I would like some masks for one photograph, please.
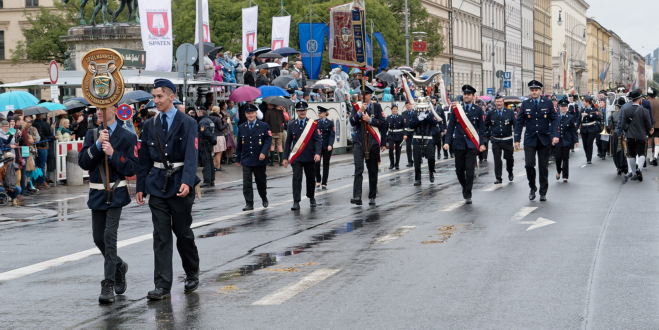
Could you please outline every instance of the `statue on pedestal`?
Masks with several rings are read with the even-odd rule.
[[[136,23],[139,23],[139,17],[137,7],[137,0],[120,0],[120,7],[112,15],[112,23],[116,23],[118,17],[126,7],[128,10],[128,21],[130,22],[134,19]],[[94,9],[89,24],[92,25],[96,25],[96,18],[100,11],[104,25],[108,25],[112,24],[107,20],[110,15],[108,8],[108,0],[94,0]],[[80,0],[79,17],[79,21],[80,25],[87,25],[84,15],[84,10],[90,0]],[[71,0],[62,0],[65,5]]]

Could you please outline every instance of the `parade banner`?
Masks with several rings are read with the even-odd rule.
[[[327,26],[323,23],[299,23],[298,26],[301,57],[303,65],[310,78],[308,79],[318,79],[321,68],[324,47],[325,33]]]
[[[258,12],[258,6],[251,7],[242,9],[242,48],[243,58],[247,58],[250,52],[254,51],[257,47],[257,34]]]
[[[271,49],[274,50],[284,47],[289,47],[290,24],[291,20],[291,16],[277,16],[272,18],[272,30]]]
[[[329,36],[330,44],[330,63],[362,68],[366,66],[366,46],[364,22],[364,8],[353,7],[353,3],[343,4],[330,9],[330,32]]]
[[[374,67],[373,66],[373,45],[370,37],[367,33],[365,36],[366,44],[366,48],[367,66],[370,68]]]
[[[211,42],[209,23],[209,13],[208,0],[201,0],[202,4],[202,10],[203,20],[202,18],[203,26],[202,25],[203,32],[203,42]],[[199,28],[199,18],[196,14],[195,37],[195,44],[199,43],[198,26]],[[195,13],[198,13],[199,8],[198,7],[199,2],[195,0],[196,4],[196,9]]]
[[[139,0],[139,10],[141,26],[141,32],[143,47],[146,53],[146,60],[145,71],[158,71],[171,72],[173,61],[173,44],[172,29],[171,6],[171,1],[155,0]]]
[[[387,44],[383,36],[380,32],[375,32],[374,31],[373,36],[376,40],[380,48],[381,52],[381,59],[379,67],[382,70],[388,68],[389,64],[389,56]]]

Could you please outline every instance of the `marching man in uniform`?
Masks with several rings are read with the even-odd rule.
[[[515,123],[515,114],[513,110],[504,108],[504,98],[500,95],[495,96],[495,108],[486,114],[485,124],[488,138],[492,143],[492,148],[495,167],[495,184],[502,184],[502,152],[503,157],[506,161],[506,169],[508,173],[508,178],[511,183],[514,178],[513,172],[514,162],[513,151],[514,153],[513,138]]]
[[[306,117],[308,106],[306,101],[300,101],[295,105],[297,117],[289,122],[286,140],[284,147],[284,159],[283,163],[286,168],[290,162],[293,169],[293,176],[292,181],[294,202],[291,210],[295,211],[300,209],[301,194],[303,171],[306,182],[306,195],[310,200],[310,205],[312,208],[316,207],[314,177],[315,163],[320,161],[321,147],[322,143],[320,135],[317,128],[317,121],[311,120]]]
[[[421,164],[424,157],[428,160],[429,178],[430,182],[434,183],[435,161],[435,152],[434,133],[436,132],[438,120],[430,109],[432,105],[423,98],[419,98],[417,105],[417,114],[412,117],[409,127],[414,129],[413,142],[414,169],[415,175],[415,179],[414,186],[421,186]]]
[[[155,264],[154,277],[155,289],[147,293],[148,300],[161,300],[169,297],[173,279],[172,261],[173,247],[172,231],[177,237],[177,247],[186,275],[184,287],[186,293],[196,290],[199,283],[199,255],[194,240],[194,234],[191,229],[192,219],[191,212],[195,197],[194,188],[201,180],[196,175],[198,159],[198,140],[197,136],[198,126],[194,119],[177,110],[173,104],[176,94],[176,85],[166,79],[155,79],[152,92],[159,114],[144,123],[141,136],[141,147],[139,153],[139,161],[140,167],[137,178],[136,199],[139,205],[144,205],[146,196],[150,196],[148,202],[152,214]]]
[[[536,156],[537,154],[540,188],[540,201],[546,201],[546,196],[548,189],[548,164],[551,148],[551,146],[559,143],[559,129],[560,119],[553,106],[552,102],[548,99],[541,97],[542,83],[536,80],[531,80],[528,84],[530,91],[530,98],[522,102],[520,111],[517,118],[517,126],[515,132],[515,148],[519,150],[522,130],[526,127],[524,139],[525,166],[530,189],[529,200],[535,200],[537,189],[536,180]]]
[[[392,114],[386,118],[387,129],[387,141],[389,145],[389,155],[390,165],[389,169],[399,169],[399,165],[401,154],[402,143],[406,135],[404,118],[398,114],[398,105],[393,105],[391,109]]]
[[[116,107],[107,107],[104,114],[99,111],[99,115],[105,115],[108,127],[102,127],[88,131],[85,137],[83,147],[79,155],[78,163],[82,169],[88,171],[90,186],[88,204],[92,214],[92,227],[94,243],[99,249],[104,258],[104,269],[105,277],[101,284],[101,293],[98,300],[102,304],[114,303],[115,298],[114,294],[123,294],[127,289],[126,276],[128,265],[117,254],[117,234],[122,208],[130,203],[130,198],[127,187],[126,177],[135,175],[138,167],[136,145],[137,141],[136,136],[118,125],[115,117]],[[104,157],[108,157],[109,178],[105,174]],[[106,179],[111,190],[107,191],[104,184]]]
[[[559,106],[560,114],[559,130],[560,134],[560,141],[555,147],[556,174],[556,180],[560,180],[562,175],[563,182],[567,183],[569,178],[569,162],[570,152],[574,145],[578,143],[578,138],[577,129],[579,120],[577,116],[570,112],[568,108],[570,102],[564,98],[558,102]]]
[[[315,166],[316,186],[320,186],[324,189],[327,189],[327,185],[331,156],[332,156],[333,146],[336,136],[334,122],[327,118],[329,109],[321,106],[317,106],[320,118],[318,121],[318,129],[321,135],[322,145],[321,159],[322,161],[322,177],[321,174],[321,162],[316,162]]]
[[[236,144],[236,148],[237,166],[242,166],[243,176],[243,193],[246,203],[242,211],[249,211],[253,210],[254,199],[252,177],[253,176],[256,182],[258,193],[261,198],[263,207],[267,208],[269,204],[267,197],[267,183],[266,166],[268,161],[266,156],[270,149],[273,138],[268,124],[257,119],[257,113],[258,109],[256,105],[248,104],[245,110],[247,121],[240,126]]]
[[[444,150],[452,149],[454,153],[456,172],[457,177],[462,187],[463,198],[466,204],[471,204],[473,182],[475,176],[476,158],[478,153],[486,150],[486,145],[483,115],[482,109],[473,103],[476,89],[468,84],[462,87],[463,95],[463,105],[454,103],[448,120],[447,139],[444,145]]]

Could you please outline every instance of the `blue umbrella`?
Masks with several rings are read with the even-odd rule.
[[[153,98],[151,94],[142,90],[136,90],[124,94],[122,98],[119,103],[121,104],[126,103],[137,103],[147,101],[152,99]]]
[[[76,101],[86,105],[88,106],[91,104],[83,97],[75,97],[67,99],[64,103],[66,105],[67,102],[72,102]]]
[[[258,88],[261,92],[261,97],[264,98],[271,96],[289,96],[290,94],[285,90],[279,87],[275,86],[262,86]]]
[[[37,106],[46,108],[47,109],[50,111],[62,110],[66,110],[66,106],[65,106],[62,104],[51,102],[45,102],[37,104]]]
[[[0,94],[0,111],[12,111],[20,109],[38,104],[39,100],[34,96],[28,92],[20,91],[14,91]]]
[[[279,48],[271,52],[279,54],[283,56],[290,56],[300,54],[300,52],[290,47],[281,47],[283,48]]]

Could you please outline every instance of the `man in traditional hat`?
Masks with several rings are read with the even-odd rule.
[[[522,130],[526,127],[524,138],[525,166],[530,189],[529,199],[533,201],[536,197],[537,188],[536,181],[536,155],[538,167],[540,188],[540,201],[547,201],[546,196],[548,188],[548,162],[552,145],[558,144],[560,135],[559,132],[560,118],[549,99],[541,97],[541,92],[543,87],[542,83],[536,80],[531,80],[528,84],[530,91],[530,98],[522,102],[520,111],[517,118],[517,124],[515,132],[515,146],[519,151]]]
[[[184,287],[186,293],[197,289],[199,282],[199,255],[194,240],[194,234],[190,227],[193,219],[191,213],[195,197],[194,188],[201,180],[196,176],[198,157],[198,125],[194,119],[178,111],[173,104],[176,97],[176,86],[168,79],[155,79],[152,92],[156,106],[159,112],[157,116],[147,120],[144,124],[141,136],[141,147],[139,151],[139,171],[137,176],[136,199],[139,205],[144,205],[146,196],[150,195],[148,203],[152,214],[155,264],[154,277],[155,289],[147,293],[148,300],[161,300],[169,297],[173,279],[172,261],[173,245],[172,232],[177,236],[177,248],[186,274]]]
[[[317,127],[317,122],[307,118],[308,103],[304,101],[300,101],[295,106],[297,118],[292,120],[288,123],[288,127],[286,141],[284,145],[284,159],[283,163],[286,168],[290,162],[293,169],[292,186],[293,184],[293,205],[290,210],[296,211],[300,209],[301,193],[303,173],[306,181],[306,195],[309,199],[311,208],[316,207],[314,177],[315,163],[320,161],[321,150],[322,142]]]
[[[659,99],[657,99],[657,89],[653,87],[649,87],[648,92],[648,99],[650,106],[651,116],[653,120],[653,124],[654,132],[652,135],[653,141],[653,151],[650,156],[651,159],[650,164],[654,166],[659,165],[656,158],[659,158]]]
[[[627,147],[627,154],[628,172],[624,180],[626,183],[629,179],[642,181],[643,178],[641,170],[645,162],[646,143],[647,137],[653,135],[654,131],[649,110],[640,105],[642,100],[642,93],[639,88],[630,92],[628,97],[631,101],[624,105],[621,110],[620,119],[616,128],[618,134],[624,134]]]
[[[452,148],[455,160],[456,175],[462,187],[462,193],[466,204],[472,204],[472,190],[475,174],[476,160],[478,153],[486,150],[486,140],[484,122],[484,114],[482,109],[473,103],[476,91],[475,88],[469,85],[462,86],[463,100],[461,107],[456,107],[452,109],[448,120],[447,139],[444,145],[444,150],[448,150]]]

